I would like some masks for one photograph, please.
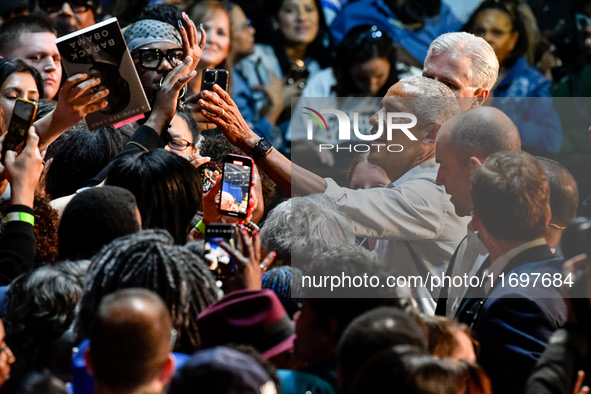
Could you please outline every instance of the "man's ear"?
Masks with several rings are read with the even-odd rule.
[[[547,206],[547,210],[546,227],[550,223],[552,218],[552,214],[550,204],[548,204]]]
[[[478,157],[472,156],[469,160],[469,164],[468,164],[471,170],[474,171],[474,170],[482,165],[482,163]]]
[[[93,373],[93,368],[90,356],[90,347],[88,347],[85,351],[83,356],[85,361],[87,373],[88,372],[92,377]]]
[[[422,142],[426,145],[434,145],[436,140],[436,137],[441,126],[440,124],[433,124],[429,129],[424,131],[424,137]]]
[[[490,92],[491,91],[483,88],[477,88],[474,94],[475,100],[472,105],[472,108],[479,107],[483,105],[486,100],[489,96]]]
[[[176,370],[176,362],[173,354],[171,353],[170,352],[160,375],[160,379],[161,383],[165,385],[169,383],[171,380]]]

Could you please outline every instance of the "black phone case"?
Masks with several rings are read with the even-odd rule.
[[[229,74],[227,70],[221,69],[206,69],[203,74],[202,81],[202,87],[201,85],[202,90],[206,90],[213,91],[213,84],[217,84],[221,87],[226,91],[228,90]],[[214,82],[205,82],[206,77],[206,73],[211,72],[215,71],[218,73]]]

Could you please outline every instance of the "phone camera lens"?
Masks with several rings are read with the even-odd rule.
[[[216,73],[215,71],[205,72],[204,81],[207,83],[214,83],[216,80]]]

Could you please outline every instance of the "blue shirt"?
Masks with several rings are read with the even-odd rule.
[[[520,133],[522,146],[533,148],[542,152],[557,153],[560,149],[563,138],[561,124],[558,114],[554,108],[550,92],[551,82],[544,77],[540,72],[529,65],[522,56],[514,64],[503,79],[493,91],[493,97],[492,106],[498,108],[513,120]]]
[[[422,63],[424,63],[428,49],[432,41],[442,34],[457,31],[461,28],[462,24],[445,4],[441,4],[440,14],[426,19],[423,27],[419,29],[406,29],[398,19],[391,9],[385,4],[384,0],[361,0],[348,4],[334,20],[330,27],[336,46],[341,42],[348,31],[357,26],[364,25],[375,25],[384,30],[393,38],[394,42],[402,46],[414,57]]]

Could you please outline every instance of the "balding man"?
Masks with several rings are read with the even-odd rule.
[[[490,154],[501,151],[520,150],[520,136],[513,122],[500,110],[490,107],[480,107],[456,115],[441,127],[436,140],[436,159],[440,166],[438,171],[436,183],[445,187],[446,192],[450,194],[457,216],[468,217],[472,214],[472,200],[470,192],[470,181],[474,170],[479,167]],[[488,251],[477,235],[468,223],[467,235],[455,251],[446,273],[450,277],[462,276],[466,274],[474,274],[488,255]],[[442,288],[437,305],[436,314],[453,318],[467,289],[464,282],[459,286],[447,286]]]
[[[445,85],[424,77],[410,77],[403,79],[389,89],[382,103],[382,107],[371,119],[374,134],[382,132],[381,136],[371,144],[369,162],[383,168],[392,182],[385,188],[354,190],[340,187],[330,178],[324,179],[292,163],[278,152],[271,148],[262,154],[258,153],[261,138],[254,134],[242,120],[230,97],[220,89],[215,88],[215,93],[222,98],[223,104],[212,94],[204,93],[204,116],[216,124],[231,142],[246,152],[253,152],[258,165],[287,193],[302,194],[323,193],[351,218],[358,236],[381,238],[375,250],[380,260],[393,270],[394,275],[408,277],[435,275],[445,270],[453,251],[466,233],[467,219],[461,219],[455,214],[448,196],[442,187],[435,184],[437,169],[434,141],[440,126],[461,110],[453,94]],[[387,133],[387,113],[414,113],[417,121],[416,126],[408,128],[408,135],[399,129]],[[434,313],[434,303],[429,294],[420,294],[424,311]],[[385,148],[395,143],[404,148],[394,153]],[[220,112],[238,118],[231,121],[224,116],[211,116]],[[396,123],[409,123],[405,119]]]
[[[171,353],[172,341],[171,337],[175,337],[168,309],[161,299],[154,293],[145,289],[125,289],[106,296],[101,303],[90,337],[91,343],[85,357],[88,371],[93,375],[95,384],[94,393],[99,394],[110,394],[161,393],[174,374],[174,360]]]

